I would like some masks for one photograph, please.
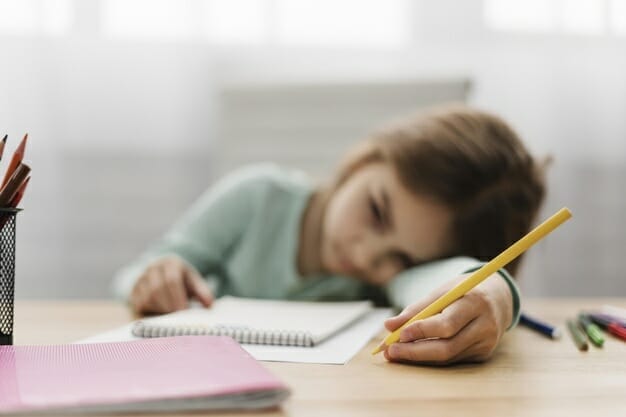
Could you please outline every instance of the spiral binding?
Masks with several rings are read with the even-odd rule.
[[[150,325],[140,321],[134,325],[132,332],[134,336],[145,338],[200,335],[209,336],[228,336],[240,343],[247,344],[274,345],[287,346],[310,347],[314,345],[314,340],[313,335],[309,332],[280,330],[259,330],[246,327],[226,326],[218,326],[209,328],[205,327],[189,326],[190,327],[180,326],[160,326]]]

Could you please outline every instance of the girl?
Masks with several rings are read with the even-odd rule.
[[[387,320],[384,326],[393,331],[464,277],[528,232],[544,196],[543,174],[516,135],[499,117],[465,107],[449,107],[418,114],[379,131],[350,153],[330,183],[315,186],[302,174],[270,165],[250,166],[225,177],[206,192],[162,239],[116,276],[116,292],[128,300],[136,314],[165,313],[186,308],[191,297],[209,308],[214,297],[229,294],[236,296],[301,300],[349,300],[366,298],[405,309],[398,315]],[[507,271],[501,270],[434,317],[413,323],[404,330],[399,341],[388,348],[384,356],[391,361],[437,364],[488,360],[504,332],[516,324],[521,306],[518,289]],[[507,270],[514,274],[519,263],[510,263]]]

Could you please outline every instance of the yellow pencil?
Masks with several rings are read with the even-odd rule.
[[[573,216],[567,208],[563,208],[549,218],[479,269],[417,314],[393,332],[386,337],[382,344],[372,352],[373,355],[380,352],[390,345],[398,341],[400,336],[401,331],[414,321],[424,319],[439,313],[448,306],[468,292],[484,280],[499,270],[528,249],[567,220]]]

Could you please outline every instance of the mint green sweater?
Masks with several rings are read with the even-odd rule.
[[[228,294],[243,297],[301,300],[352,300],[369,298],[401,308],[417,301],[439,286],[459,275],[480,266],[481,262],[469,257],[456,257],[428,263],[405,270],[384,287],[375,287],[350,277],[328,275],[302,276],[297,271],[296,263],[301,219],[314,186],[303,173],[284,169],[271,164],[263,164],[246,167],[227,175],[206,191],[188,211],[162,238],[149,248],[135,261],[118,272],[114,281],[114,292],[119,298],[127,299],[137,279],[148,264],[162,256],[177,255],[192,266],[212,284],[217,297]],[[507,272],[501,269],[500,274],[510,287],[514,306],[512,327],[518,322],[520,309],[519,290]]]

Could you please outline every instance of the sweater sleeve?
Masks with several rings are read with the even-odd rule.
[[[426,296],[436,289],[458,275],[475,271],[482,266],[483,262],[470,257],[454,257],[426,263],[404,271],[395,277],[387,286],[387,292],[389,299],[394,307],[403,308]],[[519,320],[520,312],[520,294],[519,289],[510,275],[506,270],[501,269],[497,272],[506,282],[511,292],[513,303],[513,318],[508,330],[514,327]]]
[[[238,242],[249,223],[253,214],[254,195],[260,185],[258,173],[249,168],[240,170],[223,178],[209,188],[171,228],[164,236],[146,250],[133,262],[117,271],[113,281],[113,292],[118,299],[127,300],[135,283],[148,265],[161,257],[174,255],[182,259],[204,276],[220,271],[224,259]]]

